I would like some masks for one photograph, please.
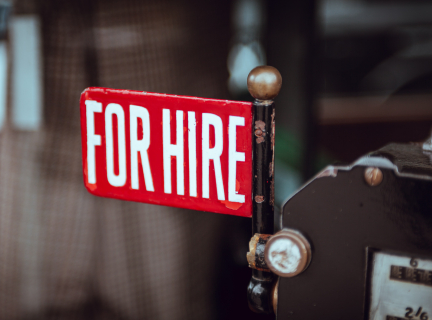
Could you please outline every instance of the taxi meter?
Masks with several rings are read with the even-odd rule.
[[[247,88],[255,99],[253,103],[101,88],[89,88],[82,93],[80,101],[84,184],[89,192],[97,196],[241,216],[252,218],[252,233],[247,260],[252,270],[252,277],[247,290],[248,305],[254,312],[275,313],[279,319],[356,319],[385,320],[408,319],[428,320],[432,312],[432,143],[403,145],[392,144],[362,158],[349,166],[329,166],[303,187],[283,205],[281,222],[274,231],[274,189],[275,105],[273,100],[280,91],[282,78],[274,67],[262,66],[250,71]]]

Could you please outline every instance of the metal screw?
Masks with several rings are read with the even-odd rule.
[[[263,131],[260,129],[256,129],[255,132],[255,136],[260,137],[263,135]]]
[[[413,257],[410,261],[410,265],[413,267],[417,267],[418,265],[418,263],[416,259],[414,258]]]
[[[375,186],[379,185],[382,181],[383,179],[383,175],[382,171],[378,168],[374,167],[369,167],[365,170],[364,177],[367,183],[371,186]]]

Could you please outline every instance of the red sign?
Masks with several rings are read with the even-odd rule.
[[[89,88],[82,93],[80,102],[84,183],[89,192],[98,196],[242,216],[250,217],[252,213],[252,103],[210,99],[135,91],[100,88]]]

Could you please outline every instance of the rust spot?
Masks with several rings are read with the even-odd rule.
[[[273,150],[274,152],[275,142],[275,110],[274,108],[272,114],[271,133],[271,150]]]
[[[251,239],[249,243],[249,251],[246,256],[248,261],[249,267],[259,270],[268,272],[269,270],[266,264],[264,256],[264,250],[265,246],[269,239],[273,235],[267,234],[260,234],[256,233]]]
[[[266,244],[266,243],[272,235],[273,234],[259,234],[260,241],[265,244]]]
[[[263,137],[258,137],[257,139],[256,137],[256,142],[259,144],[265,141]]]
[[[264,196],[256,195],[255,197],[255,201],[256,203],[260,203],[264,202]]]
[[[273,109],[272,116],[271,115],[272,120],[271,125],[271,143],[272,157],[272,161],[270,164],[270,169],[269,167],[270,173],[270,177],[272,178],[271,182],[270,191],[270,197],[269,202],[271,206],[274,206],[274,158],[275,138],[275,109]]]
[[[255,129],[259,129],[264,132],[265,132],[265,122],[261,120],[257,120],[256,122],[255,120]]]
[[[249,243],[249,251],[247,254],[247,258],[249,266],[249,267],[254,268],[256,267],[255,260],[256,246],[259,240],[259,234],[255,234],[251,239]]]
[[[257,144],[259,144],[265,141],[264,137],[266,136],[265,126],[265,122],[261,120],[257,120],[256,122],[255,120],[255,129],[254,133],[257,138],[256,141]]]

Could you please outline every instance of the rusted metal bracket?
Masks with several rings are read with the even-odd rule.
[[[250,268],[262,271],[270,272],[270,270],[266,263],[264,253],[267,242],[271,236],[270,234],[260,234],[256,233],[251,239],[249,243],[249,251],[247,254],[247,260]]]

